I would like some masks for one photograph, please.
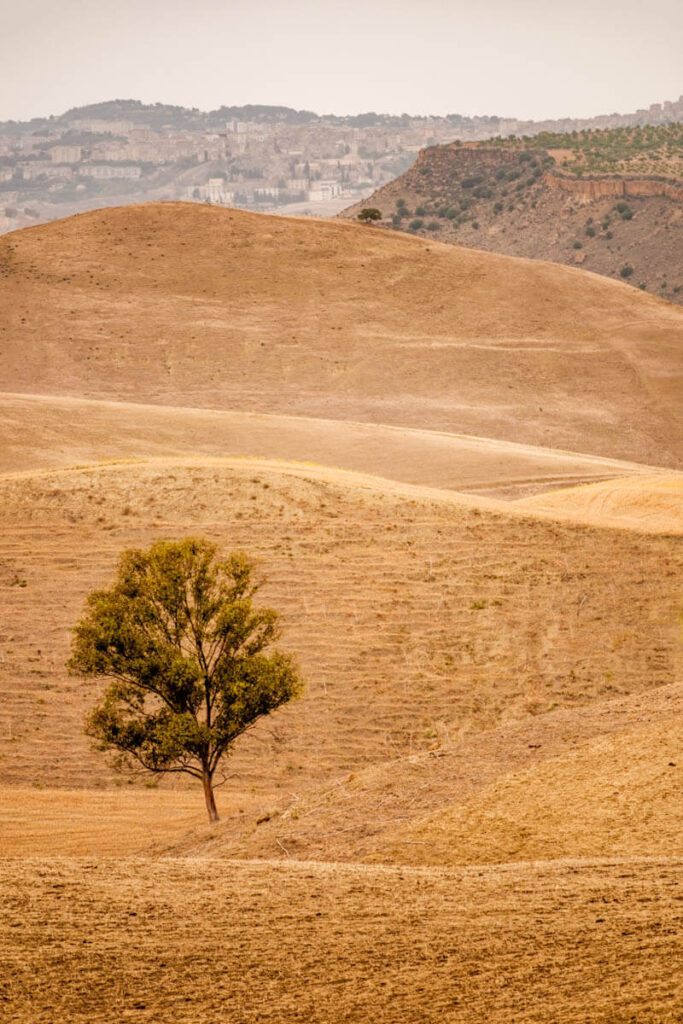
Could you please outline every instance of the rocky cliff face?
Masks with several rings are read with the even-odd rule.
[[[683,183],[656,178],[642,177],[614,177],[582,178],[562,176],[547,172],[543,177],[543,182],[548,188],[558,190],[587,203],[606,198],[643,197],[662,196],[683,204]]]

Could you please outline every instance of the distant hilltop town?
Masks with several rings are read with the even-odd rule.
[[[272,106],[222,107],[211,113],[160,104],[145,105],[137,101],[113,101],[72,110],[62,115],[21,122],[0,122],[0,232],[102,206],[163,199],[181,199],[273,212],[331,215],[362,199],[409,168],[422,148],[455,140],[474,141],[495,137],[683,121],[683,95],[678,101],[661,103],[626,115],[612,114],[584,120],[522,121],[492,116],[470,117],[454,114],[445,117],[368,114],[349,116],[324,115]]]

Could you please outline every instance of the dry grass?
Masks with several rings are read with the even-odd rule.
[[[0,832],[2,836],[0,851],[3,857],[96,856],[125,856],[147,847],[154,842],[169,841],[183,831],[203,824],[206,816],[196,794],[185,791],[170,791],[126,789],[117,791],[69,790],[13,787],[0,790]],[[228,804],[225,808],[226,813],[238,815],[241,810],[235,805]]]
[[[683,706],[683,683],[632,696],[595,702],[580,708],[557,710],[510,725],[484,731],[454,743],[367,768],[334,781],[334,785],[303,795],[265,823],[233,816],[216,828],[201,827],[156,847],[157,851],[182,856],[292,858],[421,865],[494,863],[512,860],[552,860],[560,857],[675,855],[680,849],[680,759]]]
[[[192,204],[163,203],[103,210],[3,236],[0,240],[0,321],[4,390],[359,420],[452,431],[678,467],[682,459],[680,405],[683,312],[625,285],[568,268],[462,249],[348,223],[271,217]]]
[[[672,719],[632,728],[614,736],[598,737],[559,756],[501,778],[470,799],[442,809],[430,817],[409,826],[396,825],[374,857],[379,860],[438,865],[501,863],[518,860],[551,860],[566,857],[593,858],[603,856],[666,856],[679,853],[683,824],[683,803],[681,796],[683,713]]]
[[[384,488],[392,481],[512,498],[579,483],[649,473],[653,487],[659,485],[653,467],[605,458],[476,437],[423,430],[298,417],[35,396],[0,394],[0,412],[3,444],[0,453],[0,472],[36,470],[111,460],[142,459],[171,455],[241,456],[256,460],[281,460],[316,464],[320,472],[336,467],[384,478]]]
[[[583,522],[603,526],[619,526],[630,525],[643,530],[653,530],[660,532],[683,533],[683,476],[642,476],[614,480],[547,493],[538,493],[518,501],[516,506],[542,513],[546,512],[574,517]]]
[[[627,288],[564,269],[465,252],[348,225],[279,220],[194,206],[166,205],[99,212],[0,239],[0,329],[6,390],[41,394],[2,397],[0,584],[0,885],[0,1017],[16,1024],[104,1024],[113,1021],[266,1024],[442,1024],[673,1024],[680,1020],[681,863],[676,857],[680,731],[678,478],[657,473],[658,464],[679,465],[680,312]],[[254,553],[268,576],[262,597],[282,612],[283,645],[297,653],[308,685],[304,698],[264,721],[237,746],[219,802],[225,820],[205,827],[202,794],[180,782],[154,790],[123,784],[83,738],[82,723],[99,687],[65,675],[70,633],[89,591],[110,581],[121,549],[190,533]],[[593,486],[542,497],[541,490],[591,481]],[[483,864],[537,857],[551,863]],[[594,454],[654,463],[621,465]]]
[[[240,744],[231,763],[234,790],[262,797],[264,811],[282,797],[363,767],[548,710],[550,706],[573,707],[674,682],[678,643],[676,582],[681,568],[677,538],[592,529],[479,510],[451,496],[439,501],[345,476],[340,483],[319,478],[314,470],[293,476],[283,468],[214,461],[171,460],[6,477],[0,485],[6,525],[0,548],[0,575],[4,607],[0,777],[5,784],[86,787],[112,783],[104,757],[88,751],[81,724],[98,688],[64,675],[70,631],[90,590],[110,579],[122,548],[189,533],[208,535],[225,548],[244,547],[259,557],[270,581],[263,596],[283,613],[283,643],[298,654],[308,686],[305,698],[267,720]]]
[[[18,1024],[109,1024],[112,1020],[188,1024],[218,1020],[255,1024],[370,1022],[374,1024],[479,1024],[547,1024],[552,1020],[568,1024],[676,1024],[682,1008],[680,941],[681,861],[574,862],[441,871],[304,864],[219,863],[210,861],[35,860],[6,862],[1,868],[4,913],[0,919],[0,1000],[5,1020]]]

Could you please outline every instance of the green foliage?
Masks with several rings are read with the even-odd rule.
[[[423,217],[428,213],[424,205],[420,205],[416,207],[415,213],[419,217]]]
[[[434,220],[427,223],[427,230],[432,232],[440,230],[440,225],[438,221]]]
[[[585,235],[591,238],[595,237],[596,233],[596,232],[595,228],[591,225],[590,225],[585,228]]]
[[[575,240],[573,243],[573,247],[575,250],[579,250],[583,248],[583,244],[580,240]]]
[[[626,264],[621,267],[620,272],[620,276],[625,279],[629,277],[633,274],[633,268],[630,264]]]
[[[357,219],[364,222],[378,221],[382,219],[382,214],[380,210],[376,208],[364,208],[358,215]]]
[[[614,209],[619,213],[620,217],[624,220],[628,220],[632,219],[633,215],[633,211],[629,205],[625,202],[621,201],[615,205]]]
[[[424,222],[422,218],[414,218],[409,224],[409,229],[412,231],[417,231],[423,228]]]
[[[85,613],[75,627],[69,670],[76,675],[103,677],[111,681],[87,722],[87,731],[102,748],[118,751],[118,767],[141,766],[152,773],[183,772],[203,780],[210,819],[217,819],[211,781],[221,758],[258,719],[300,694],[302,684],[292,657],[275,649],[265,653],[278,637],[277,613],[269,608],[255,608],[252,601],[259,587],[253,578],[254,566],[246,555],[238,552],[219,559],[215,545],[203,539],[190,537],[178,542],[159,541],[146,550],[132,549],[121,554],[115,583],[109,589],[96,591],[88,597]]]
[[[529,162],[529,166],[534,166],[529,157],[535,153],[542,168],[551,167],[556,161],[546,150],[569,151],[569,157],[562,160],[562,167],[574,174],[631,174],[664,175],[670,177],[680,177],[683,170],[683,123],[675,122],[669,124],[627,127],[599,130],[574,131],[570,133],[554,132],[542,132],[533,136],[520,138],[513,136],[495,141],[497,147],[519,151],[520,163]],[[492,143],[488,140],[478,144],[488,148]]]

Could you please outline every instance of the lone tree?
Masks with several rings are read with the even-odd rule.
[[[237,739],[259,719],[300,694],[303,685],[292,657],[275,649],[265,652],[278,637],[277,614],[272,608],[255,608],[252,601],[257,589],[252,561],[240,551],[220,559],[215,545],[203,539],[190,537],[178,542],[158,541],[147,550],[129,549],[121,554],[116,581],[110,589],[93,592],[87,599],[86,612],[74,628],[72,655],[68,667],[75,675],[107,677],[111,682],[87,721],[86,732],[98,741],[98,748],[118,750],[117,768],[141,766],[153,773],[183,772],[202,780],[209,820],[218,821],[213,780],[218,764]]]
[[[378,221],[382,219],[382,214],[380,210],[376,208],[365,208],[358,213],[357,218],[361,221],[366,222]]]

